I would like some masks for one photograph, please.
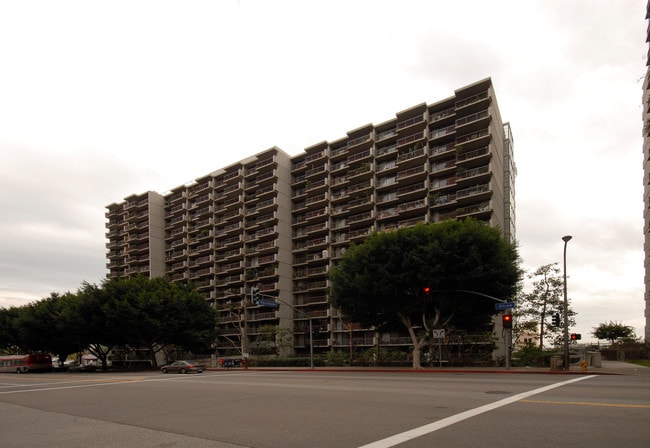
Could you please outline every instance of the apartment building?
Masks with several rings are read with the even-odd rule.
[[[224,355],[246,352],[264,325],[280,325],[292,332],[294,353],[305,354],[311,349],[317,353],[368,348],[376,345],[408,347],[410,340],[398,334],[383,334],[347,323],[328,301],[328,273],[352,242],[360,242],[372,232],[392,230],[422,222],[437,222],[448,219],[476,218],[502,230],[505,237],[515,241],[515,221],[513,137],[509,125],[502,122],[490,78],[457,89],[452,97],[430,104],[423,103],[397,113],[395,117],[378,125],[369,124],[347,132],[345,137],[312,145],[293,158],[276,147],[206,175],[161,195],[150,191],[107,206],[108,278],[136,275],[167,275],[175,281],[192,281],[219,310],[220,335],[216,350]],[[263,298],[281,303],[279,307],[252,304],[248,298],[252,288],[259,288]]]
[[[643,83],[643,105],[642,109],[643,129],[643,231],[644,239],[643,249],[645,255],[643,265],[645,272],[644,283],[645,281],[645,340],[650,342],[650,24],[646,31],[646,42],[649,43],[648,52],[648,56],[646,59],[646,74]],[[650,18],[650,0],[646,7],[646,20]]]

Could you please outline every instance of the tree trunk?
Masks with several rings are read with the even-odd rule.
[[[416,342],[412,354],[413,362],[413,366],[412,364],[413,369],[421,369],[421,350],[418,345]]]
[[[412,360],[412,369],[421,369],[421,353],[424,346],[426,342],[423,337],[420,341],[416,334],[412,324],[409,318],[401,315],[398,316],[400,320],[406,327],[413,343]]]

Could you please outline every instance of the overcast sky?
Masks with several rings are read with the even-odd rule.
[[[397,112],[417,104],[435,102],[453,95],[455,89],[491,76],[503,120],[511,123],[515,142],[517,219],[517,237],[524,266],[529,271],[556,261],[562,268],[563,235],[573,235],[567,247],[568,289],[583,340],[597,324],[613,320],[632,326],[643,337],[644,317],[642,123],[641,101],[646,62],[646,0],[448,1],[345,1],[223,0],[201,1],[24,2],[0,0],[0,307],[19,306],[56,292],[75,291],[83,282],[100,283],[106,274],[105,206],[137,192],[165,191],[276,145],[293,156],[314,143],[337,140],[356,127],[392,119]]]

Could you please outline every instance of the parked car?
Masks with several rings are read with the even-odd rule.
[[[89,364],[77,364],[79,365],[74,365],[67,368],[68,372],[94,372],[98,369],[95,365]]]
[[[179,373],[183,374],[191,372],[202,373],[205,369],[205,365],[194,361],[179,360],[167,365],[161,367],[162,373]]]

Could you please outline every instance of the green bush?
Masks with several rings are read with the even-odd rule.
[[[336,367],[350,366],[349,357],[347,354],[340,352],[329,352],[325,355],[324,362],[324,366]]]
[[[310,367],[310,357],[288,357],[284,358],[278,357],[276,358],[262,358],[251,360],[249,364],[253,367]],[[324,364],[323,359],[314,357],[314,366],[323,366]]]
[[[529,345],[513,353],[512,363],[514,366],[525,367],[550,367],[550,356],[561,354],[556,350],[540,350],[537,346]]]

